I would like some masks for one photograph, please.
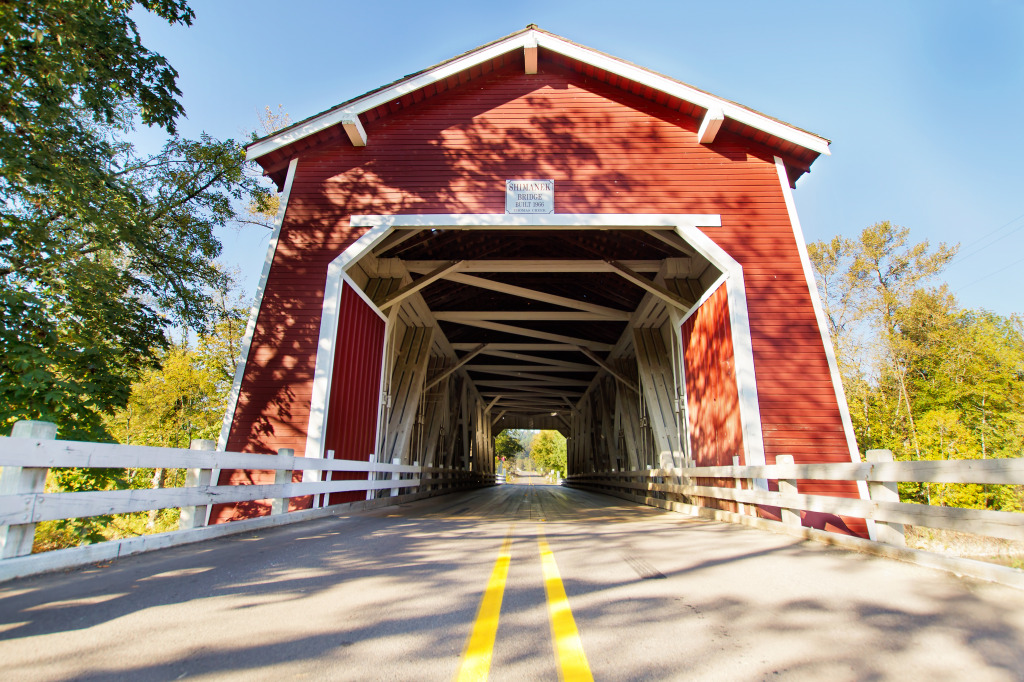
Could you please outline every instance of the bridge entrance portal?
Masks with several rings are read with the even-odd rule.
[[[532,26],[308,118],[249,145],[248,154],[281,189],[281,206],[218,447],[251,453],[292,449],[297,456],[410,464],[482,482],[493,473],[493,436],[503,428],[551,428],[567,434],[569,474],[699,465],[773,464],[779,455],[792,455],[797,463],[860,461],[790,189],[830,144],[824,138]],[[269,512],[269,502],[215,508],[214,522]],[[855,484],[823,482],[800,487],[807,494],[865,495]],[[221,485],[273,481],[272,472],[219,471]],[[292,508],[356,501],[359,493],[331,491],[327,499],[292,498]],[[370,468],[371,477],[407,476],[408,470]],[[367,475],[367,467],[330,474],[340,478]],[[313,470],[294,473],[295,479],[320,480]],[[537,191],[519,203],[522,182]]]
[[[371,352],[354,360],[360,366],[380,360],[380,377],[364,372],[368,383],[381,385],[374,450],[384,461],[493,473],[493,438],[504,429],[556,429],[568,438],[568,473],[723,464],[764,462],[742,272],[733,259],[699,231],[720,224],[719,215],[474,216],[357,216],[352,220],[371,229],[336,259],[328,282],[312,412],[322,414],[321,428],[312,422],[306,455],[337,453],[346,437],[332,411],[347,403],[346,394],[359,390],[357,374],[337,350],[343,346],[365,347]]]

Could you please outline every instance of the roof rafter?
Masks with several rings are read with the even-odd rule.
[[[456,272],[452,272],[443,278],[455,282],[502,293],[588,312],[601,313],[613,317],[623,312],[613,308],[598,305],[527,288]]]

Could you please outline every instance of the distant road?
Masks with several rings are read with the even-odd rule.
[[[964,581],[943,573],[746,528],[707,522],[598,495],[544,484],[540,476],[521,476],[520,483],[249,534],[130,558],[102,567],[0,584],[0,660],[5,680],[167,680],[195,678],[253,680],[450,680],[483,668],[495,680],[556,680],[567,669],[566,679],[629,680],[1020,680],[1024,666],[1024,593],[1002,587]]]

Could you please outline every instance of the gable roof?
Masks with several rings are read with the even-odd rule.
[[[439,85],[454,77],[459,84],[473,72],[512,52],[522,49],[528,74],[536,72],[538,56],[542,55],[577,70],[661,103],[678,103],[672,107],[703,119],[699,134],[702,143],[710,144],[721,127],[753,139],[783,153],[792,184],[820,154],[830,155],[829,140],[749,108],[623,60],[575,43],[531,25],[524,29],[354,98],[251,143],[247,148],[247,160],[258,160],[268,172],[281,164],[281,152],[291,157],[288,148],[310,138],[322,136],[327,130],[342,128],[354,145],[361,146],[369,143],[362,124],[379,117],[382,107],[410,97],[425,88]]]

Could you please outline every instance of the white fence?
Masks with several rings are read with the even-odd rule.
[[[0,580],[100,561],[149,550],[335,514],[345,509],[374,507],[494,483],[494,477],[467,471],[423,466],[295,457],[290,450],[274,455],[105,444],[0,436]],[[31,555],[35,524],[45,521],[158,510],[181,507],[179,530]],[[48,469],[57,467],[134,469],[139,468],[186,469],[185,487],[48,493],[43,490]],[[271,515],[207,526],[207,510],[210,505],[272,499]],[[390,497],[288,512],[288,499],[344,492],[367,492],[390,489]],[[213,471],[226,469],[275,471],[275,483],[260,485],[217,485],[211,482]],[[333,472],[353,472],[366,474],[355,480],[323,481]],[[304,472],[304,482],[291,482],[295,471]]]
[[[896,558],[906,559],[963,574],[1024,586],[1024,571],[966,560],[934,556],[904,548],[904,525],[957,531],[1015,541],[1024,541],[1024,513],[900,503],[896,487],[899,482],[941,483],[971,483],[987,485],[1024,485],[1024,459],[893,462],[891,452],[877,450],[868,452],[870,463],[792,464],[792,457],[778,457],[778,464],[763,466],[723,466],[617,472],[612,471],[573,475],[566,479],[566,485],[594,490],[657,506],[675,509],[697,515],[775,530],[782,524],[795,534]],[[801,527],[801,511],[824,513],[867,520],[874,542]],[[866,483],[870,500],[799,493],[800,483],[809,481],[850,481]],[[699,505],[695,497],[733,502],[737,511],[714,509]],[[756,509],[762,506],[780,509],[781,522],[760,518]],[[730,479],[729,485],[702,485],[696,479]],[[778,492],[769,490],[768,481],[778,482]]]

